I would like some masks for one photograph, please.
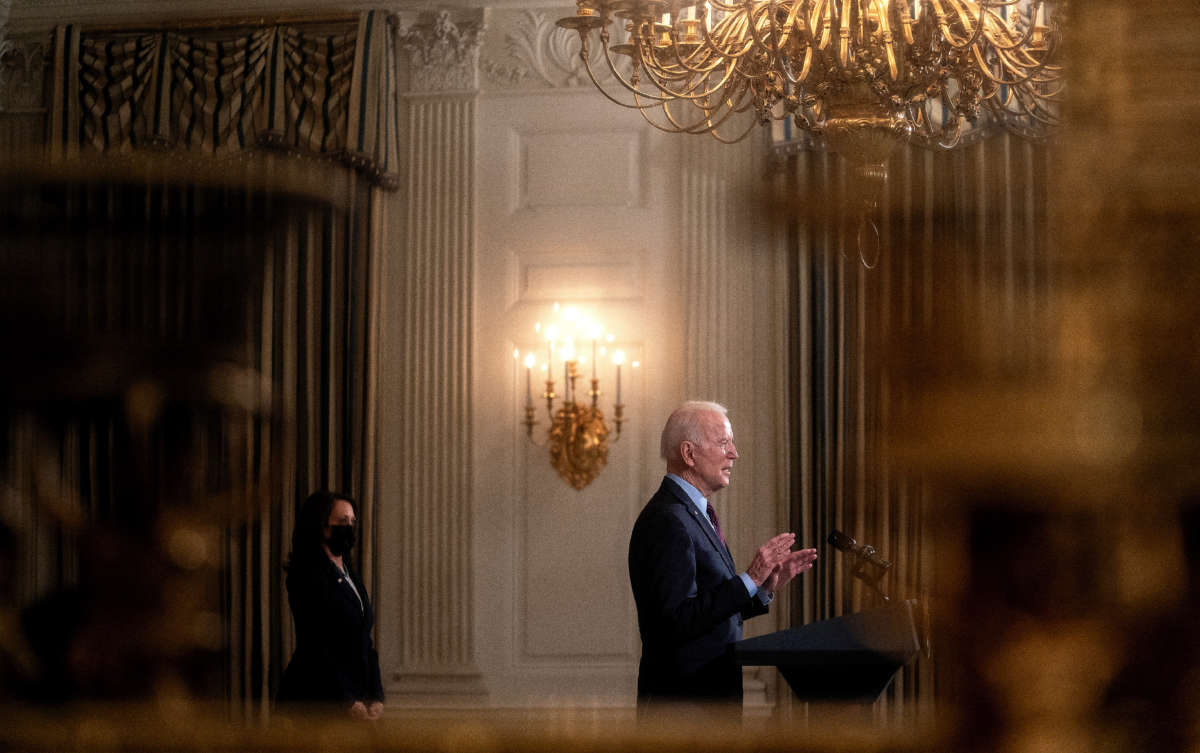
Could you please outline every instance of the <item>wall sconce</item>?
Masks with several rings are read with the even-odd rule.
[[[545,340],[546,362],[538,364],[535,352],[526,352],[523,361],[526,372],[526,394],[524,423],[528,439],[538,446],[548,446],[551,465],[567,483],[577,490],[581,490],[591,483],[606,465],[610,440],[610,430],[598,405],[600,394],[598,372],[599,360],[608,358],[615,337],[599,323],[582,315],[574,305],[562,308],[562,318],[544,326],[539,320],[534,330]],[[545,444],[540,444],[534,439],[533,428],[537,423],[532,384],[535,367],[544,375],[545,390],[540,395],[545,399],[549,427]],[[624,420],[621,376],[626,354],[622,350],[613,350],[611,360],[615,368],[616,397],[613,407],[613,431],[610,442],[618,442]],[[577,350],[576,343],[589,342],[591,347],[590,388],[581,401],[577,384],[588,365],[588,357]],[[555,393],[554,366],[556,350],[563,367],[562,395]],[[516,348],[513,358],[522,362],[520,350]],[[559,303],[554,303],[554,313],[559,314]],[[640,363],[634,360],[629,367],[638,368]],[[555,398],[560,398],[559,407],[555,409]]]

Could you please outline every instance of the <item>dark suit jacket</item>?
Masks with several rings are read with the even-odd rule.
[[[741,636],[743,619],[767,612],[760,600],[750,596],[736,569],[730,553],[678,484],[666,477],[659,490],[645,506],[633,527],[628,562],[643,648],[638,681],[638,701],[699,699],[704,700],[741,700],[742,689],[741,671],[730,648]]]
[[[367,704],[384,698],[377,654],[370,635],[374,616],[366,590],[356,576],[352,575],[362,601],[362,605],[335,564],[323,556],[317,561],[293,564],[287,575],[287,589],[296,632],[296,649],[283,676],[278,697],[280,702],[333,702],[348,707],[357,700]]]

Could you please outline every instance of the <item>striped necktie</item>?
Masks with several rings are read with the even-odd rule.
[[[707,503],[707,514],[722,544],[727,546],[715,508],[711,503]]]

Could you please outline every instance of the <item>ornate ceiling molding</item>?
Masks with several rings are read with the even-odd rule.
[[[481,39],[485,26],[482,19],[453,21],[449,11],[442,10],[431,16],[424,16],[411,26],[402,27],[397,34],[400,45],[408,52],[411,76],[410,92],[422,93],[474,91],[478,89],[478,61]]]
[[[579,57],[580,45],[578,34],[560,28],[542,13],[527,9],[521,12],[504,38],[509,61],[503,62],[490,58],[486,59],[481,66],[490,81],[502,87],[518,88],[527,85],[556,88],[569,88],[585,86],[591,83]],[[601,80],[612,78],[598,46],[592,53],[593,70],[601,72]]]

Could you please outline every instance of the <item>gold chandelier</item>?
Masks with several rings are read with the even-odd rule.
[[[721,141],[734,142],[746,136],[754,124],[786,119],[805,132],[826,136],[836,151],[871,162],[899,136],[949,148],[959,141],[966,121],[974,121],[985,108],[992,121],[1033,136],[1057,120],[1053,103],[1061,87],[1061,69],[1054,62],[1062,16],[1046,9],[1064,4],[1035,0],[749,0],[727,3],[717,0],[578,0],[577,15],[559,19],[558,26],[580,33],[581,58],[594,84],[615,103],[638,109],[655,128],[680,133],[710,133]],[[751,109],[757,117],[739,132],[727,133],[730,117]],[[607,75],[594,70],[592,31],[597,29]],[[605,88],[609,77],[629,91],[632,101],[623,101]]]
[[[615,369],[616,394],[613,409],[613,434],[609,429],[599,405],[600,392],[598,375],[599,359],[608,357],[615,337],[598,322],[585,316],[574,305],[561,308],[556,302],[552,310],[561,317],[545,324],[538,322],[534,330],[545,342],[546,361],[539,364],[538,353],[529,350],[522,359],[520,349],[514,349],[513,358],[524,363],[526,386],[524,421],[527,437],[535,444],[533,429],[537,422],[532,376],[536,368],[543,375],[545,388],[540,397],[545,400],[549,425],[545,445],[549,447],[551,465],[567,483],[579,491],[590,484],[607,464],[609,444],[619,440],[624,419],[624,406],[622,402],[622,370],[625,360],[624,350],[612,349],[611,361]],[[579,395],[577,383],[590,364],[590,388],[582,400]],[[555,393],[556,354],[563,368],[562,395]],[[590,342],[591,358],[579,350]],[[639,361],[632,361],[631,368],[640,367]],[[555,410],[555,398],[561,401]]]
[[[886,161],[897,141],[906,140],[949,149],[957,145],[970,123],[982,126],[994,123],[1029,137],[1038,137],[1058,121],[1056,101],[1062,89],[1062,69],[1056,62],[1066,0],[746,0],[577,0],[577,14],[557,21],[561,28],[577,30],[581,41],[580,56],[591,80],[613,103],[637,109],[653,127],[674,133],[709,134],[728,144],[746,137],[755,125],[778,121],[824,140],[827,147],[849,160],[860,201],[856,212],[858,253],[865,267],[873,268],[880,252],[878,207],[888,179]],[[730,133],[732,116],[751,110],[755,116]],[[607,90],[610,79],[628,91],[627,102]],[[592,47],[592,31],[599,30],[600,50]]]

